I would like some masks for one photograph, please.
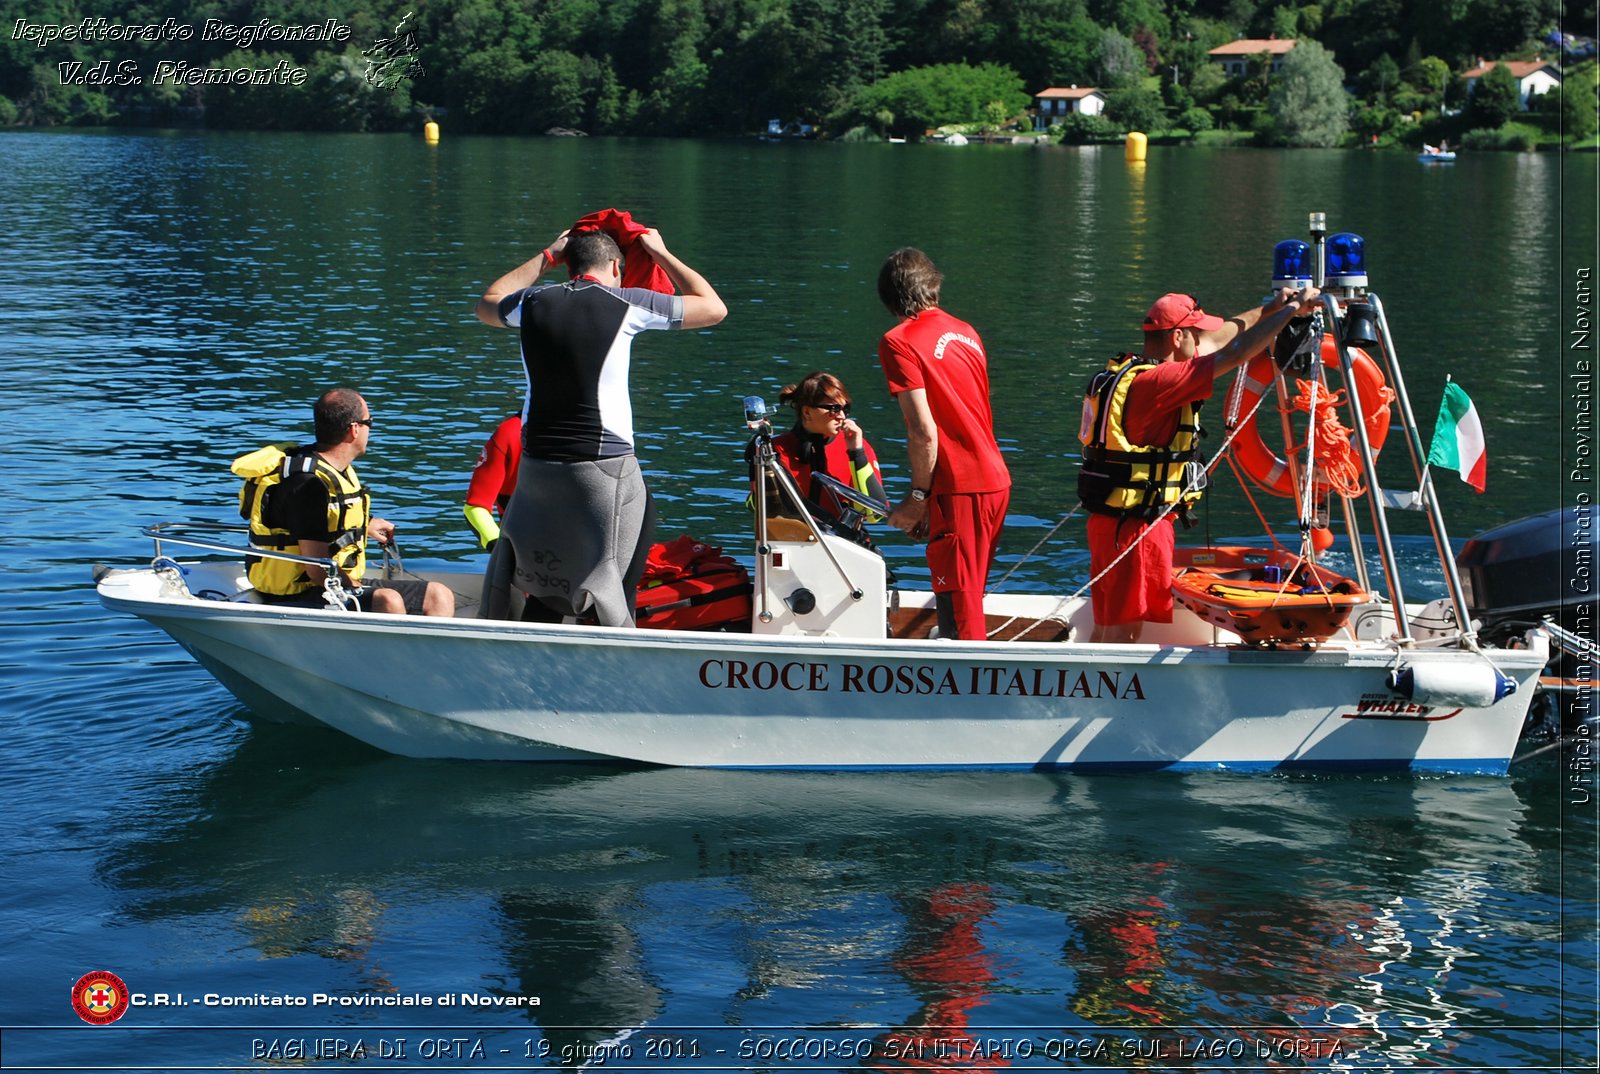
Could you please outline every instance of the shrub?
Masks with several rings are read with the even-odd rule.
[[[1118,130],[1111,121],[1102,115],[1087,115],[1078,113],[1066,117],[1051,129],[1059,143],[1078,145],[1113,140],[1118,136]]]
[[[855,143],[872,142],[880,142],[884,141],[883,137],[869,126],[865,125],[861,125],[850,128],[838,137],[838,141]]]
[[[1537,134],[1531,128],[1515,125],[1508,125],[1501,128],[1480,128],[1469,130],[1461,136],[1461,146],[1465,149],[1482,150],[1526,151],[1533,149],[1537,143]]]
[[[1178,126],[1189,131],[1193,135],[1212,130],[1215,125],[1213,118],[1208,110],[1197,106],[1184,110],[1178,118]]]

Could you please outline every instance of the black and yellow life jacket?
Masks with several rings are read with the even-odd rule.
[[[273,505],[275,491],[290,475],[313,473],[328,490],[327,533],[332,535],[330,557],[351,581],[359,582],[365,571],[365,536],[370,515],[370,498],[352,466],[342,471],[335,469],[310,447],[295,448],[287,455],[283,445],[270,445],[235,459],[230,470],[245,480],[240,492],[240,516],[249,521],[251,547],[299,555],[298,541],[283,524],[282,512]],[[317,588],[300,564],[272,557],[247,556],[248,577],[258,592],[290,597]]]
[[[1078,484],[1079,499],[1088,511],[1125,518],[1154,518],[1170,504],[1185,522],[1188,508],[1202,497],[1204,468],[1197,444],[1203,434],[1199,422],[1200,404],[1184,404],[1173,440],[1161,447],[1131,443],[1125,429],[1124,412],[1127,396],[1135,377],[1159,363],[1152,358],[1124,353],[1117,356],[1091,380],[1085,395],[1079,438],[1083,445]]]

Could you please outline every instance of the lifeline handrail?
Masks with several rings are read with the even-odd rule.
[[[325,597],[336,607],[348,607],[352,601],[341,582],[341,570],[330,558],[318,558],[257,548],[246,543],[243,547],[211,539],[186,535],[187,530],[202,528],[227,533],[249,534],[249,527],[220,523],[153,523],[141,528],[141,533],[154,541],[154,559],[159,562],[164,556],[162,545],[163,541],[209,551],[276,559],[322,568]]]
[[[277,559],[308,565],[318,566],[331,576],[339,570],[330,558],[317,558],[259,548],[248,545],[229,544],[221,541],[182,535],[186,530],[203,528],[230,533],[248,534],[248,527],[215,523],[157,523],[142,528],[141,533],[155,541],[155,554],[158,559],[163,555],[161,545],[163,541],[211,551]]]

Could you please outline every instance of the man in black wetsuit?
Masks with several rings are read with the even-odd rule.
[[[549,247],[492,283],[477,303],[477,316],[487,325],[519,329],[528,389],[523,418],[523,451],[516,488],[502,530],[516,552],[515,584],[539,602],[546,618],[593,613],[602,626],[633,626],[634,597],[652,529],[647,491],[634,453],[632,411],[628,380],[633,336],[645,330],[709,327],[725,318],[726,307],[707,281],[670,252],[653,229],[638,236],[637,245],[667,274],[679,295],[621,286],[623,258],[614,239],[600,231],[563,232]],[[535,283],[550,266],[565,261],[570,279],[565,283],[536,288]]]

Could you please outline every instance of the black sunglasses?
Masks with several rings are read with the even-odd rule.
[[[351,424],[364,426],[370,428],[372,425],[372,421],[369,417],[368,419],[357,419],[352,421]]]
[[[834,414],[839,414],[845,416],[849,416],[851,412],[851,405],[830,402],[828,403],[813,404],[813,408],[825,411]]]

